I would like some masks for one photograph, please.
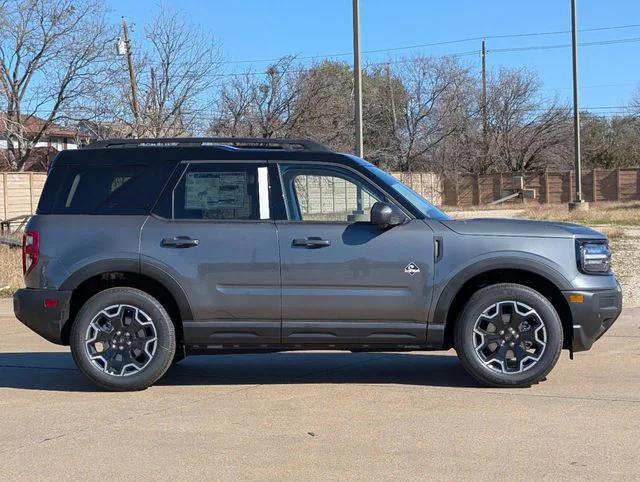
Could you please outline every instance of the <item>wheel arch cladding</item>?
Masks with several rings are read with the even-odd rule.
[[[183,338],[183,330],[182,321],[192,319],[192,312],[186,295],[177,283],[167,275],[159,276],[155,273],[145,273],[123,270],[101,271],[85,277],[80,281],[69,286],[73,291],[70,302],[69,317],[62,330],[62,340],[64,344],[69,344],[69,335],[72,323],[80,309],[89,298],[106,289],[114,287],[129,287],[139,289],[156,298],[166,309],[175,325],[177,341],[181,342]]]
[[[573,319],[570,308],[560,289],[564,284],[558,285],[557,277],[548,273],[521,267],[501,267],[479,272],[473,272],[463,277],[455,278],[449,282],[438,300],[435,311],[434,318],[443,329],[440,332],[444,348],[451,348],[453,344],[453,333],[456,322],[466,303],[475,292],[484,287],[501,283],[513,283],[523,285],[535,290],[549,300],[557,312],[562,323],[564,335],[564,343],[563,348],[571,348]]]

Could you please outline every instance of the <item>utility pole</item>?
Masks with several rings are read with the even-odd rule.
[[[122,24],[124,44],[124,54],[127,58],[128,68],[130,78],[132,101],[132,109],[136,125],[136,132],[139,120],[139,107],[137,95],[137,85],[134,67],[132,50],[129,36],[128,27],[125,18],[122,16]],[[120,47],[119,52],[120,54]]]
[[[573,99],[574,121],[574,145],[576,193],[574,201],[569,203],[569,210],[584,210],[588,209],[588,203],[584,202],[582,191],[581,166],[580,125],[579,98],[578,65],[578,46],[577,13],[577,0],[571,0],[572,38],[573,81]]]
[[[395,100],[393,85],[393,81],[392,79],[390,66],[388,63],[386,66],[386,72],[389,89],[390,100],[391,104],[392,116],[392,131],[395,135],[395,133],[397,122],[397,118]]]
[[[486,168],[488,155],[488,142],[487,135],[488,131],[487,108],[487,84],[486,61],[486,43],[484,39],[482,41],[481,55],[482,67],[482,124],[483,152],[483,168]]]
[[[359,157],[363,157],[363,137],[362,114],[362,91],[361,68],[360,35],[360,15],[359,0],[353,0],[353,34],[354,56],[354,90],[355,112],[355,154]]]

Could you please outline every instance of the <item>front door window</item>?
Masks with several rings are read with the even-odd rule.
[[[382,200],[383,196],[361,178],[346,171],[330,167],[315,166],[311,167],[297,166],[284,166],[282,174],[284,188],[287,198],[289,216],[290,220],[326,222],[343,222],[348,223],[360,221],[370,222],[370,207],[376,202]]]

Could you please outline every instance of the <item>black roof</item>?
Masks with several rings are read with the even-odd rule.
[[[130,139],[113,139],[94,142],[86,147],[91,149],[104,148],[143,147],[173,147],[196,146],[223,146],[239,148],[270,149],[295,150],[318,151],[326,152],[331,151],[328,147],[314,141],[305,139],[248,138],[232,137],[186,137],[182,138],[152,138]]]
[[[388,189],[397,181],[388,174],[374,175],[369,168],[371,164],[365,160],[349,154],[335,152],[320,144],[306,140],[238,138],[171,138],[167,139],[119,139],[97,142],[81,149],[61,151],[56,157],[50,168],[81,165],[98,166],[133,164],[150,165],[154,163],[165,164],[186,161],[262,161],[329,162],[346,166],[360,172],[369,178],[375,177],[376,183]],[[401,197],[397,200],[418,218],[425,217],[411,203]]]
[[[293,139],[225,138],[174,138],[152,139],[117,139],[95,142],[81,149],[63,151],[55,158],[55,164],[72,164],[89,163],[93,164],[136,163],[199,160],[252,160],[263,161],[272,160],[291,161],[321,161],[337,163],[360,169],[366,161],[347,154],[338,153],[321,144],[308,140]]]

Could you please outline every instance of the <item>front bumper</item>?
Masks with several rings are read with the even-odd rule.
[[[16,318],[32,330],[49,341],[58,344],[64,344],[62,337],[63,328],[69,317],[69,304],[72,292],[55,290],[26,288],[18,290],[13,297],[14,311]],[[52,305],[56,303],[48,302],[49,307],[45,307],[45,300],[57,300],[57,306]]]
[[[619,282],[616,289],[610,290],[588,291],[571,291],[563,292],[571,310],[573,322],[572,343],[572,350],[576,352],[589,350],[595,341],[599,339],[613,324],[619,316],[622,310],[622,291]],[[571,302],[570,295],[581,295],[585,298],[582,303]]]

